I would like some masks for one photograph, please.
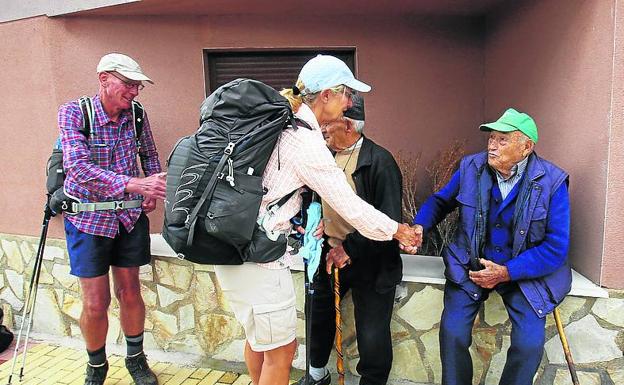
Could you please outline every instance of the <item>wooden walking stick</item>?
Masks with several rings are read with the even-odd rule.
[[[336,335],[335,344],[337,356],[338,385],[344,385],[344,366],[342,350],[342,336],[341,317],[340,300],[341,302],[340,293],[339,270],[336,266],[334,269],[334,281],[335,311]]]
[[[565,335],[560,315],[558,308],[555,308],[553,313],[556,325],[563,348],[564,353],[571,376],[572,381],[573,385],[579,385],[579,381],[577,375],[575,367],[569,347],[567,339]]]

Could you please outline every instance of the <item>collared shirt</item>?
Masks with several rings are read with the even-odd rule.
[[[284,130],[279,139],[266,167],[263,177],[263,184],[267,191],[262,200],[259,215],[264,215],[268,204],[275,202],[292,191],[299,189],[305,185],[318,193],[322,199],[334,208],[338,214],[350,223],[367,238],[380,241],[391,240],[398,228],[399,224],[358,197],[349,185],[343,172],[337,165],[331,153],[327,147],[314,113],[307,105],[303,104],[295,115],[312,126],[311,130],[304,127]],[[278,209],[274,216],[265,221],[265,227],[269,230],[290,231],[291,227],[290,219],[300,211],[302,201],[301,196],[297,193]],[[292,256],[288,253],[276,261],[261,265],[268,268],[283,268],[291,266],[293,262]]]
[[[495,170],[495,174],[497,179],[498,186],[500,190],[503,201],[511,191],[517,182],[521,180],[527,165],[528,161],[528,156],[521,161],[512,167],[511,174],[508,178],[504,178],[499,172]]]
[[[83,126],[83,114],[78,101],[68,102],[59,108],[58,119],[66,176],[64,187],[66,194],[82,202],[99,202],[141,199],[141,195],[125,193],[125,188],[130,178],[141,176],[137,158],[139,154],[144,174],[148,176],[160,172],[161,168],[147,115],[145,114],[140,142],[141,148],[139,153],[136,144],[133,118],[131,109],[123,111],[114,123],[103,109],[100,98],[96,95],[92,99],[95,116],[91,134],[88,139],[79,131]],[[117,210],[106,210],[91,212],[82,212],[76,215],[64,215],[70,222],[81,231],[89,234],[113,238],[118,234],[120,222],[128,232],[132,230],[141,213],[141,208]]]
[[[328,242],[331,247],[336,247],[342,244],[348,234],[354,232],[354,228],[335,212],[333,208],[326,204],[322,204],[323,216],[326,219],[325,224],[325,233],[328,237]],[[355,171],[357,164],[361,147],[363,142],[363,137],[361,137],[353,145],[335,154],[335,160],[339,168],[342,169],[351,188],[357,193],[354,180],[352,175]]]

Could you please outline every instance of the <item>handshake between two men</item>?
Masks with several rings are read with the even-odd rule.
[[[423,227],[417,224],[410,226],[406,224],[399,224],[399,227],[396,234],[395,234],[394,238],[398,240],[400,244],[400,249],[405,252],[411,254],[416,254],[418,248],[422,245],[423,237]]]

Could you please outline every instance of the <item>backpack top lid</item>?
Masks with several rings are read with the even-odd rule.
[[[244,120],[250,117],[261,117],[283,111],[286,109],[290,110],[290,106],[287,99],[282,96],[273,88],[259,81],[251,79],[239,78],[221,86],[205,99],[200,108],[200,125],[209,120],[221,125],[231,127],[235,125],[238,120]]]
[[[203,102],[200,111],[200,127],[195,134],[198,148],[204,159],[209,159],[213,156],[220,154],[229,143],[236,143],[233,157],[237,159],[237,154],[245,148],[254,146],[268,136],[278,135],[293,115],[289,102],[273,88],[259,81],[241,78],[232,81],[218,88]]]

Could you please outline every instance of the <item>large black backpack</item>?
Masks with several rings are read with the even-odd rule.
[[[72,212],[71,206],[74,201],[65,194],[63,187],[66,174],[63,168],[63,152],[60,143],[60,136],[48,160],[46,168],[46,186],[49,197],[49,207],[53,216],[63,211]],[[95,111],[91,98],[84,96],[78,100],[83,117],[83,126],[78,129],[88,140],[92,135],[95,116]],[[142,105],[137,101],[132,101],[132,109],[137,149],[140,149],[140,138],[142,133],[144,118],[144,110]]]
[[[262,175],[282,131],[288,127],[297,128],[296,124],[307,126],[304,122],[295,119],[288,101],[275,90],[261,82],[249,79],[237,79],[218,88],[203,102],[200,112],[200,126],[196,133],[179,140],[168,159],[167,188],[163,236],[180,258],[203,264],[230,265],[241,264],[246,261],[267,262],[278,259],[284,254],[286,247],[286,237],[281,234],[277,240],[270,240],[256,223],[263,194]],[[292,193],[275,203],[275,208],[283,204]]]

